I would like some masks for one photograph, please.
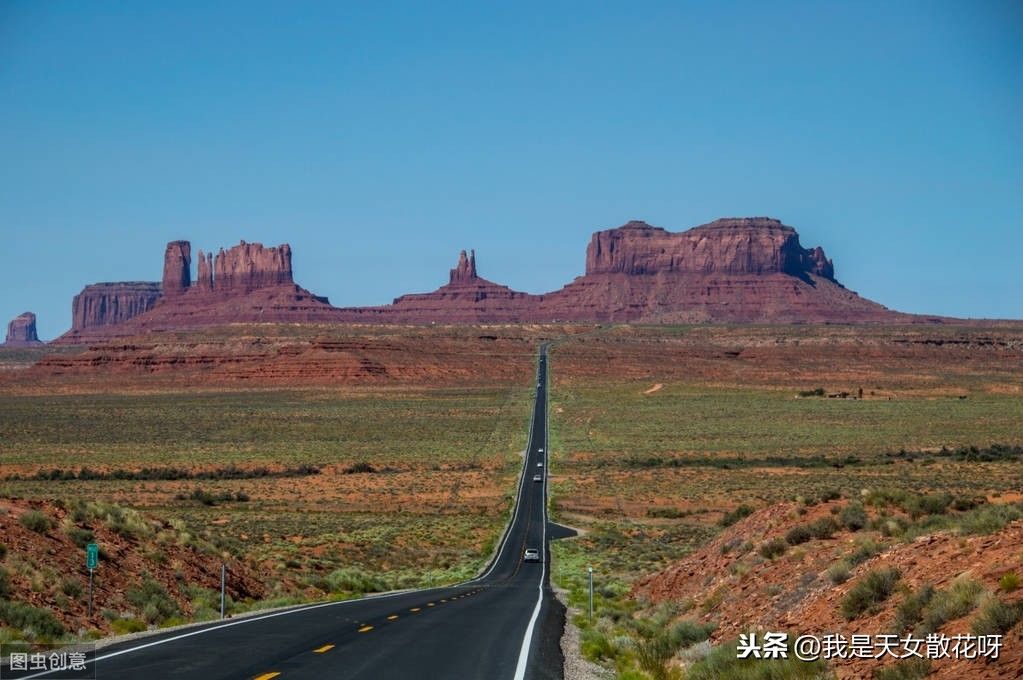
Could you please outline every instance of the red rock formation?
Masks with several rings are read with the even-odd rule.
[[[189,241],[173,241],[168,243],[165,251],[163,275],[163,295],[168,296],[174,296],[182,294],[190,288],[190,256],[191,250]]]
[[[833,280],[833,267],[820,248],[810,251],[802,249],[796,231],[777,220],[766,218],[725,218],[679,233],[672,233],[639,221],[632,221],[618,228],[595,233],[587,249],[586,275],[618,272],[635,275],[675,272],[697,274],[756,274],[783,273],[798,277],[808,273]]]
[[[475,258],[475,252],[473,249],[467,258],[466,250],[460,252],[459,260],[455,268],[450,270],[449,277],[449,284],[453,285],[466,284],[471,284],[478,280]]]
[[[574,321],[585,322],[694,323],[858,323],[943,321],[893,312],[844,288],[835,280],[834,267],[821,248],[804,249],[795,230],[772,218],[724,218],[677,234],[636,221],[594,234],[587,249],[585,274],[559,290],[539,296],[520,292],[478,276],[474,251],[462,251],[447,284],[432,292],[399,296],[389,305],[339,309],[294,283],[290,247],[243,243],[212,256],[199,250],[197,282],[188,289],[189,242],[173,242],[166,248],[164,285],[175,290],[157,303],[158,284],[101,284],[89,287],[76,299],[74,328],[62,341],[81,341],[92,329],[97,337],[240,322],[481,323]]]
[[[245,292],[268,286],[293,283],[292,273],[291,250],[288,244],[267,248],[259,243],[248,243],[241,241],[239,245],[226,250],[222,249],[216,255],[213,270],[213,286],[217,291],[234,292]]]
[[[196,284],[201,291],[213,291],[213,257],[212,253],[208,253],[204,254],[201,248],[198,252],[197,279]]]
[[[8,324],[6,337],[4,345],[10,347],[22,347],[38,345],[42,344],[38,337],[36,327],[36,315],[31,312],[24,312],[13,320]]]
[[[72,333],[81,332],[120,324],[153,308],[161,296],[161,288],[159,283],[147,282],[123,282],[121,283],[100,283],[87,286],[73,300],[73,312]]]

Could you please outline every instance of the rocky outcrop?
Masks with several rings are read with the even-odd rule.
[[[173,241],[168,243],[165,251],[163,275],[163,295],[171,297],[187,292],[191,284],[190,273],[191,255],[191,247],[189,241]]]
[[[293,283],[291,250],[288,244],[268,248],[259,243],[248,243],[241,241],[239,245],[225,250],[221,248],[213,261],[213,289],[227,293],[247,292],[260,288]]]
[[[117,325],[125,322],[152,309],[161,297],[161,284],[153,282],[122,282],[118,283],[99,283],[86,286],[72,301],[72,333],[79,333]]]
[[[5,346],[12,347],[24,347],[44,344],[38,338],[36,327],[36,315],[31,312],[24,312],[8,323]]]
[[[291,248],[286,243],[273,248],[246,242],[214,254],[198,250],[195,284],[190,280],[190,244],[186,241],[170,242],[165,252],[162,298],[159,284],[99,284],[87,287],[75,300],[74,328],[64,341],[83,340],[91,330],[97,337],[241,322],[301,323],[305,322],[414,323],[620,322],[659,323],[825,323],[936,322],[944,319],[900,314],[851,292],[836,281],[834,266],[821,247],[803,248],[796,231],[773,218],[725,218],[681,232],[673,232],[638,221],[594,233],[587,249],[585,273],[558,291],[537,295],[520,292],[479,276],[475,251],[461,251],[447,283],[432,292],[402,295],[388,305],[339,309],[294,283]]]
[[[466,250],[461,250],[458,262],[455,268],[451,269],[449,275],[449,285],[470,285],[478,280],[475,257],[475,251],[472,249],[467,257]]]
[[[810,274],[834,281],[834,271],[831,261],[826,258],[822,249],[805,250],[800,244],[797,232],[775,219],[759,217],[722,219],[679,233],[672,233],[640,221],[632,221],[618,228],[595,233],[587,249],[586,274],[624,273],[631,275],[644,275],[661,273],[716,274],[759,274],[782,273],[798,277]]]
[[[449,283],[430,293],[409,294],[398,297],[388,306],[340,309],[339,319],[345,321],[399,323],[450,323],[454,324],[527,321],[531,313],[535,312],[540,297],[517,291],[479,276],[476,267],[475,250],[467,253],[463,249],[460,253],[456,267],[449,271]]]

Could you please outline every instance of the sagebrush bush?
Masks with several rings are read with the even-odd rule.
[[[335,593],[351,592],[356,593],[378,592],[390,589],[391,585],[382,577],[365,571],[357,567],[346,567],[332,572],[326,577],[326,583],[330,592]]]
[[[37,510],[28,510],[19,516],[19,521],[23,526],[32,531],[39,533],[46,533],[52,526],[52,522],[48,516]]]
[[[1007,593],[1015,591],[1020,586],[1020,576],[1015,572],[1008,572],[1002,576],[999,581],[999,589]]]
[[[0,620],[13,627],[32,631],[38,636],[45,638],[57,638],[65,633],[64,627],[53,615],[49,610],[34,607],[25,603],[0,599]]]
[[[963,514],[957,521],[959,532],[966,534],[990,534],[1001,530],[1010,522],[1023,517],[1023,512],[1015,505],[1000,504],[996,505],[984,505]]]
[[[765,542],[759,547],[758,552],[762,557],[769,559],[773,559],[780,556],[786,552],[788,545],[784,539],[776,538]]]
[[[836,521],[831,517],[823,517],[807,524],[795,526],[786,533],[785,537],[785,541],[791,545],[799,545],[813,539],[826,539],[831,537],[839,527]]]
[[[145,620],[150,623],[157,624],[180,613],[177,602],[171,598],[164,586],[146,574],[139,585],[135,587],[128,588],[125,593],[127,601],[139,610]]]
[[[922,621],[925,608],[933,597],[935,590],[930,584],[924,584],[918,591],[908,593],[904,600],[897,606],[893,626],[895,632],[900,633],[910,631]]]
[[[865,510],[862,505],[858,504],[850,504],[843,507],[839,515],[839,520],[844,527],[850,531],[859,531],[868,525],[868,518]]]
[[[94,540],[94,535],[91,530],[85,529],[73,525],[68,527],[65,532],[76,546],[83,549]]]
[[[935,633],[947,622],[964,616],[977,607],[984,590],[982,584],[967,577],[958,577],[946,588],[935,592],[926,609],[920,629],[924,633]]]
[[[828,568],[827,575],[831,583],[837,585],[846,582],[850,575],[851,569],[848,563],[844,560],[840,560]]]
[[[740,520],[752,514],[754,510],[750,505],[742,504],[724,515],[719,522],[720,527],[728,527],[734,524]]]
[[[1023,607],[1020,603],[1008,604],[995,597],[987,597],[980,607],[978,614],[971,624],[971,632],[977,635],[1004,635],[1018,623],[1023,617]]]
[[[888,598],[893,593],[901,575],[898,569],[890,567],[885,567],[868,573],[849,590],[840,605],[840,611],[847,620],[852,620],[873,609]]]

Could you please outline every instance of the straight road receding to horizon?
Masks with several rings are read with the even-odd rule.
[[[536,394],[514,511],[493,561],[476,579],[447,587],[382,594],[349,601],[321,603],[166,632],[106,646],[88,658],[98,679],[148,680],[177,677],[214,679],[333,678],[376,680],[418,678],[561,679],[564,670],[560,641],[565,619],[564,608],[554,597],[550,586],[547,511],[547,348],[542,344],[538,357]],[[542,561],[524,562],[525,549],[540,549]],[[559,537],[571,533],[551,524]],[[34,678],[42,675],[28,673],[9,677]]]

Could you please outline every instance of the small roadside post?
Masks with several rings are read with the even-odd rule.
[[[589,619],[592,623],[593,615],[593,569],[591,565],[588,569],[588,574],[589,608]]]
[[[91,617],[93,608],[93,574],[98,565],[99,555],[99,551],[98,544],[94,543],[88,543],[86,547],[86,565],[89,571],[89,584],[88,607],[88,616]]]
[[[224,620],[225,614],[225,604],[226,582],[226,564],[222,562],[221,569],[221,582],[220,605],[220,618]]]

